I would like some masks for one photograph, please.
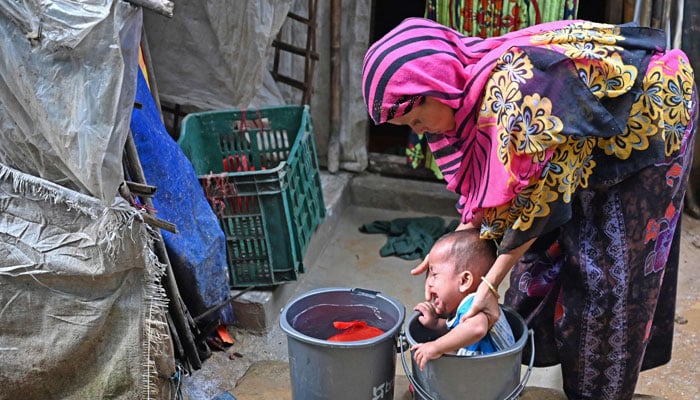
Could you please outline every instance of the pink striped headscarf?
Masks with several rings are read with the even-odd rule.
[[[363,66],[363,96],[371,118],[378,125],[409,112],[418,97],[431,96],[467,116],[473,116],[479,105],[483,88],[493,66],[504,51],[513,46],[530,45],[530,36],[557,29],[578,21],[560,21],[538,25],[497,37],[484,39],[465,36],[456,31],[430,20],[419,18],[408,18],[370,47],[365,56]],[[460,133],[458,128],[453,135]]]
[[[370,116],[375,123],[380,124],[409,112],[417,101],[425,96],[430,96],[455,110],[456,129],[437,135],[429,135],[429,144],[449,189],[461,195],[459,206],[463,215],[463,222],[469,222],[478,209],[506,204],[527,184],[527,179],[540,171],[546,159],[534,164],[531,159],[511,164],[509,169],[496,157],[497,143],[495,138],[476,129],[477,118],[485,85],[498,59],[510,48],[516,46],[539,46],[531,42],[532,36],[556,30],[582,21],[560,21],[542,24],[509,33],[503,36],[485,39],[468,37],[430,20],[419,18],[411,18],[405,20],[381,39],[372,45],[365,56],[363,67],[363,94]]]

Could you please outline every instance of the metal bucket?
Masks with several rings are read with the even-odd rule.
[[[534,342],[533,331],[529,332],[532,351],[528,369],[521,382],[520,376],[522,352],[529,336],[526,324],[522,317],[510,308],[501,306],[516,339],[515,345],[508,349],[486,355],[468,356],[444,355],[437,359],[429,361],[422,372],[418,367],[411,353],[411,370],[409,370],[403,353],[415,344],[434,340],[438,337],[418,321],[419,313],[415,311],[406,322],[407,328],[400,342],[403,368],[414,389],[414,399],[433,400],[469,399],[474,400],[513,400],[518,398],[530,376],[534,361]],[[404,337],[408,348],[404,349]]]
[[[292,393],[292,398],[296,400],[332,399],[336,400],[353,399],[393,400],[397,347],[397,343],[405,313],[403,304],[378,292],[360,288],[323,288],[311,291],[293,300],[281,311],[280,326],[287,335]],[[345,321],[362,320],[384,331],[382,335],[370,339],[351,342],[337,342],[325,340],[337,332],[332,323],[336,321]]]

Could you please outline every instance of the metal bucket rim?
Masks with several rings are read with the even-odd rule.
[[[330,348],[341,348],[353,349],[370,347],[390,339],[395,341],[398,337],[405,319],[405,309],[403,304],[397,300],[380,292],[372,290],[360,288],[327,287],[314,289],[304,293],[294,298],[282,309],[280,317],[280,327],[288,336],[300,341],[310,344]],[[359,295],[374,296],[378,297],[392,305],[398,311],[398,316],[396,324],[381,335],[369,339],[349,342],[340,342],[330,341],[303,334],[288,323],[287,316],[290,308],[298,302],[306,298],[322,293],[331,293],[333,292],[348,292]]]

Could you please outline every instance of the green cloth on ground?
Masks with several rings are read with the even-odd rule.
[[[446,233],[455,230],[459,223],[456,219],[447,224],[443,218],[439,217],[415,217],[413,218],[399,218],[389,221],[375,221],[371,223],[362,225],[359,229],[361,232],[370,234],[383,233],[388,236],[386,244],[380,250],[381,257],[396,256],[408,260],[423,259],[429,252],[436,240]]]

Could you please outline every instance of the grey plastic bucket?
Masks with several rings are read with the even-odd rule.
[[[515,345],[508,349],[494,353],[476,356],[468,356],[444,355],[437,359],[429,361],[421,372],[411,354],[411,371],[405,363],[403,339],[400,343],[403,367],[414,390],[414,399],[429,400],[447,400],[468,398],[472,400],[513,400],[518,398],[530,376],[534,361],[534,339],[532,331],[528,332],[526,324],[522,317],[510,308],[501,306],[516,339]],[[407,342],[406,352],[415,344],[434,340],[438,337],[418,321],[419,313],[414,311],[406,323],[407,328],[404,335]],[[522,352],[528,338],[529,333],[532,353],[528,369],[521,382],[521,364]]]
[[[371,290],[355,288],[321,288],[309,292],[293,300],[283,308],[280,319],[280,327],[287,334],[292,395],[295,400],[331,399],[336,400],[353,399],[393,400],[398,336],[405,317],[404,305],[392,298]],[[363,320],[386,333],[370,339],[351,342],[333,342],[326,339],[338,332],[331,324],[335,321],[346,321]]]

